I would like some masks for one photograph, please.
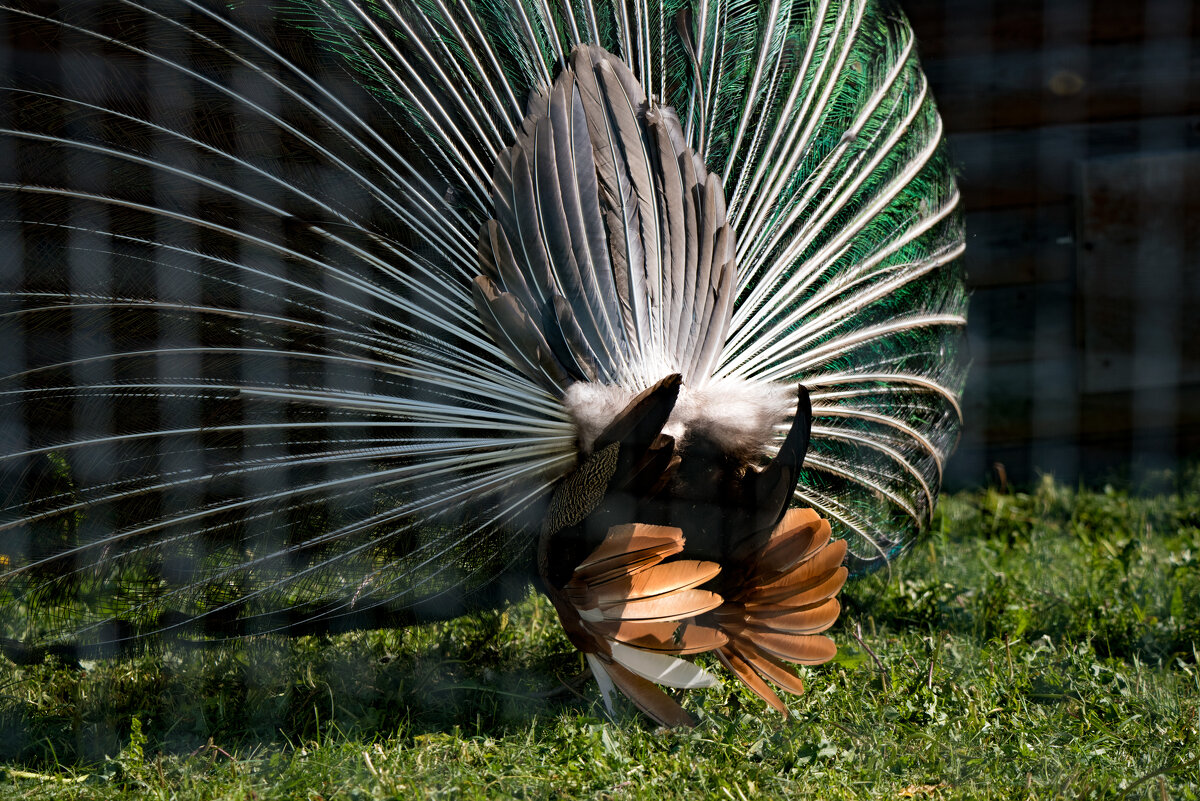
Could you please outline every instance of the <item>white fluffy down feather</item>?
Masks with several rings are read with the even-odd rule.
[[[696,435],[705,436],[729,454],[748,459],[764,452],[765,446],[774,439],[777,426],[784,425],[796,409],[797,391],[795,387],[777,383],[751,382],[738,379],[716,379],[696,388],[684,385],[667,424],[662,431],[674,437],[679,447],[686,448],[688,441]],[[580,382],[567,389],[565,404],[576,425],[581,451],[589,453],[596,438],[638,393],[624,387]]]

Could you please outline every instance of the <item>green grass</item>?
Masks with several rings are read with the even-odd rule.
[[[804,671],[808,694],[792,700],[792,717],[785,721],[731,683],[687,698],[702,721],[693,731],[660,731],[627,708],[617,723],[602,717],[592,681],[569,688],[582,668],[546,603],[535,597],[509,610],[409,631],[251,642],[217,651],[177,652],[71,666],[51,662],[22,669],[0,659],[0,796],[6,798],[186,799],[587,798],[601,799],[902,798],[1075,798],[1194,799],[1199,798],[1200,481],[1190,480],[1156,496],[1071,491],[1047,482],[1027,496],[979,492],[946,498],[934,533],[891,572],[849,585],[845,613],[833,633],[842,649],[835,664]]]

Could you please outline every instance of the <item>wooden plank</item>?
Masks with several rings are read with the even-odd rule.
[[[1073,203],[1078,189],[1076,170],[1081,159],[1137,153],[1150,141],[1159,149],[1200,148],[1200,121],[1192,116],[1168,116],[1116,122],[1052,126],[1041,129],[1007,130],[953,134],[949,136],[950,153],[960,170],[960,186],[966,211]]]
[[[971,52],[924,59],[923,63],[948,131],[955,132],[1032,127],[1080,122],[1098,122],[1136,117],[1200,113],[1200,47],[1184,38],[1085,46],[1075,44],[999,53]]]
[[[968,315],[968,329],[976,365],[984,365],[990,370],[1000,364],[1032,362],[1036,359],[1061,358],[1074,355],[1076,351],[1074,316],[1075,288],[1071,281],[1035,285],[1018,285],[981,289],[972,293]]]
[[[967,239],[966,263],[968,285],[974,290],[1006,286],[1062,282],[1074,279],[1076,210],[1068,203],[1059,203],[1040,206],[976,210],[966,214],[964,220]]]
[[[1134,394],[1125,392],[1084,395],[1069,403],[1038,402],[1037,364],[1025,363],[990,368],[974,390],[969,386],[963,402],[968,425],[959,450],[947,468],[947,484],[957,487],[987,479],[992,463],[1003,462],[1012,481],[1022,484],[1035,479],[1040,472],[1050,471],[1069,483],[1081,479],[1107,479],[1117,467],[1127,467],[1132,462],[1170,464],[1200,452],[1200,421],[1193,410],[1200,408],[1200,384],[1171,387],[1167,404],[1173,411],[1169,414],[1142,414]],[[1054,363],[1045,363],[1042,371],[1054,369]],[[1056,366],[1070,370],[1069,364],[1061,363]]]
[[[1054,14],[1056,8],[1064,5],[1061,0],[1013,0],[981,2],[977,0],[905,0],[903,7],[917,35],[923,58],[937,58],[949,52],[1001,52],[1039,49],[1045,41],[1067,35],[1089,44],[1140,41],[1155,34],[1155,29],[1147,24],[1145,4],[1123,0],[1091,0],[1085,3],[1083,13]],[[1200,38],[1200,16],[1192,12],[1177,33],[1192,38]],[[1186,13],[1186,3],[1181,0],[1178,7]]]
[[[1089,394],[1081,397],[1080,408],[1079,433],[1082,441],[1100,440],[1118,435],[1127,436],[1135,430],[1150,432],[1178,431],[1181,437],[1193,437],[1200,433],[1200,417],[1194,411],[1200,407],[1200,384],[1183,384],[1171,387],[1165,392],[1171,396],[1171,404],[1175,409],[1175,413],[1169,416],[1142,416],[1137,414],[1137,405],[1134,393],[1126,392],[1110,392]]]
[[[984,440],[989,443],[1018,442],[1031,439],[1038,430],[1044,435],[1051,432],[1056,436],[1075,437],[1077,433],[1078,402],[1073,379],[1077,363],[1074,354],[1049,354],[1045,358],[987,364],[986,369],[973,371],[962,399],[968,426],[982,432]]]
[[[1086,161],[1080,173],[1081,235],[1078,249],[1084,393],[1110,392],[1200,382],[1200,328],[1194,316],[1200,302],[1200,232],[1194,222],[1200,218],[1200,151],[1182,151]]]

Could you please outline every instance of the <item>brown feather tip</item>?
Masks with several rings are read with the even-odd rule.
[[[572,639],[604,675],[598,678],[608,693],[617,688],[653,719],[667,726],[690,725],[695,721],[657,685],[685,688],[711,687],[717,681],[701,667],[678,657],[711,651],[748,689],[786,717],[789,711],[772,686],[800,695],[805,685],[789,664],[817,665],[834,658],[837,648],[832,639],[821,634],[836,622],[842,608],[836,597],[846,580],[845,541],[830,539],[830,525],[811,509],[790,510],[768,536],[757,538],[757,549],[739,545],[728,568],[736,579],[725,597],[703,588],[722,574],[722,565],[706,561],[670,558],[684,551],[685,541],[680,528],[642,524],[612,526],[600,544],[578,565],[564,588],[558,592],[556,606]]]
[[[683,533],[677,528],[638,524],[611,527],[601,543],[576,569],[566,588],[567,595],[586,624],[604,621],[638,621],[644,623],[682,621],[715,609],[725,600],[715,593],[695,588],[719,575],[720,566],[713,562],[690,560],[663,561],[668,557],[680,552],[684,545]],[[598,635],[607,637],[607,632],[596,631]]]
[[[842,564],[846,550],[845,540],[830,541],[830,524],[811,509],[791,509],[765,540],[759,539],[757,551],[748,542],[734,553],[740,563],[732,567],[743,579],[724,604],[708,618],[730,639],[718,652],[722,662],[754,693],[786,716],[786,709],[766,681],[796,695],[803,692],[803,682],[786,663],[814,665],[829,661],[837,654],[834,640],[820,634],[835,624],[842,608],[836,597],[847,579],[847,570]]]
[[[615,686],[643,712],[662,726],[671,727],[692,727],[697,721],[673,699],[652,682],[634,673],[615,662],[607,662],[602,667]]]
[[[719,575],[720,567],[716,563],[693,560],[664,561],[684,548],[682,533],[676,528],[636,524],[611,527],[600,545],[582,561],[565,587],[551,596],[557,598],[556,607],[575,644],[587,655],[594,669],[602,671],[601,686],[618,689],[650,716],[664,725],[690,725],[693,721],[670,697],[663,694],[655,685],[687,688],[715,686],[717,680],[702,668],[678,656],[710,651],[727,643],[727,635],[713,627],[695,624],[694,618],[718,608],[725,600],[715,593],[697,588]]]

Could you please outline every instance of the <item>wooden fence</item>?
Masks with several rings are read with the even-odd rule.
[[[973,291],[968,328],[973,364],[965,399],[967,428],[948,475],[951,486],[986,480],[997,461],[1020,483],[1046,471],[1068,481],[1101,481],[1132,466],[1135,478],[1200,453],[1200,5],[1193,0],[909,0],[903,4],[917,33],[923,59],[960,169],[968,232],[968,275]]]

